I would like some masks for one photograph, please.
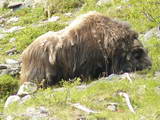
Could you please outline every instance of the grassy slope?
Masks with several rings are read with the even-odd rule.
[[[132,84],[125,80],[118,81],[112,82],[101,82],[94,85],[94,86],[82,91],[79,91],[73,88],[71,84],[64,86],[68,89],[64,92],[54,92],[49,88],[46,90],[40,90],[35,96],[35,98],[30,101],[23,106],[19,107],[19,111],[17,109],[17,113],[25,108],[27,106],[32,106],[43,105],[48,107],[52,113],[59,118],[66,119],[74,119],[80,114],[84,115],[89,119],[93,120],[97,118],[107,118],[115,120],[138,120],[141,118],[145,120],[153,120],[157,119],[158,120],[160,106],[159,104],[160,94],[156,89],[156,87],[160,86],[160,82],[158,78],[154,78],[154,73],[159,70],[160,66],[159,58],[160,56],[159,51],[160,53],[160,41],[156,38],[152,38],[144,44],[149,45],[149,53],[152,58],[153,62],[153,66],[151,70],[144,73],[146,77],[136,77],[134,82]],[[84,13],[91,10],[95,10],[100,12],[111,17],[116,18],[127,21],[132,24],[132,27],[138,32],[142,33],[153,27],[157,26],[160,21],[160,17],[158,17],[160,11],[160,7],[155,0],[131,0],[128,2],[123,2],[123,0],[115,0],[109,4],[101,6],[95,6],[96,0],[85,0],[85,4],[81,10],[75,15],[78,15]],[[11,34],[4,39],[0,41],[0,48],[4,48],[0,52],[0,61],[2,62],[8,57],[5,53],[6,50],[8,50],[14,46],[16,46],[19,51],[22,52],[24,48],[28,46],[36,37],[50,30],[57,30],[62,29],[65,25],[64,23],[71,19],[59,13],[61,20],[57,22],[44,25],[44,27],[34,27],[30,24],[37,24],[41,20],[45,18],[40,7],[33,10],[27,9],[15,12],[12,16],[20,16],[20,21],[13,24],[9,24],[8,27],[16,25],[27,26],[24,30]],[[100,114],[88,115],[78,110],[71,108],[67,103],[72,101],[72,103],[79,102],[84,105],[95,110],[100,111]],[[123,99],[115,94],[118,90],[122,90],[127,92],[130,96],[132,100],[134,108],[136,108],[136,114],[132,114],[128,109]],[[118,110],[119,108],[119,112],[111,112],[106,109],[106,105],[111,102],[115,102],[119,103]],[[16,41],[14,44],[8,42],[11,37],[16,37]],[[9,57],[13,58],[19,58],[20,54]],[[10,112],[15,112],[14,105]],[[153,17],[150,21],[150,17],[146,17],[146,14]],[[67,95],[69,91],[70,95]]]

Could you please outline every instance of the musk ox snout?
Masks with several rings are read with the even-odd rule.
[[[123,64],[122,69],[123,72],[129,72],[140,71],[146,69],[151,69],[152,63],[150,57],[149,58],[147,51],[141,46],[139,46],[137,47],[130,52],[126,58],[126,62]]]

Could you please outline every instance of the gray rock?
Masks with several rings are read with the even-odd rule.
[[[53,16],[46,21],[48,22],[55,22],[59,20],[61,18],[58,16]]]
[[[12,38],[8,41],[11,43],[16,41],[16,38]]]
[[[3,8],[1,9],[6,8],[7,8],[8,4],[9,4],[9,0],[0,0],[0,8]]]
[[[24,29],[24,27],[19,26],[15,26],[9,29],[4,31],[4,32],[9,33],[11,33]]]
[[[8,6],[8,8],[12,9],[13,11],[18,10],[22,8],[23,8],[23,4],[25,3],[22,2],[10,2]]]
[[[41,113],[48,114],[48,109],[47,109],[43,106],[39,107],[40,114]]]
[[[19,90],[18,91],[17,95],[22,96],[23,96],[27,95],[32,94],[38,90],[36,89],[38,89],[36,84],[30,82],[26,82],[22,85],[21,85]]]
[[[25,7],[33,7],[34,3],[34,0],[25,0],[24,3]]]
[[[107,105],[107,109],[111,111],[115,111],[113,112],[117,111],[118,103],[110,103]]]
[[[5,38],[6,35],[4,34],[0,34],[0,40],[4,38]]]
[[[155,91],[159,96],[160,94],[160,86],[156,86],[158,87],[155,87]]]
[[[0,64],[0,70],[5,69],[9,68],[8,67],[8,65],[6,64]]]
[[[18,75],[20,71],[20,62],[12,59],[6,59],[5,64],[0,64],[0,76],[5,75],[3,74],[8,74],[14,76]]]
[[[116,74],[112,74],[108,76],[107,79],[108,80],[115,80],[120,78],[120,76]]]
[[[64,15],[68,17],[72,17],[72,13],[65,13]]]
[[[113,0],[100,0],[95,4],[99,6],[109,3],[113,2],[111,1]]]
[[[4,24],[6,21],[6,19],[2,17],[0,17],[0,24]]]
[[[9,74],[9,70],[7,69],[2,69],[4,70],[0,70],[0,76],[7,74]]]
[[[160,71],[155,72],[155,75],[153,75],[157,78],[159,78],[160,76]]]
[[[20,103],[22,104],[31,99],[33,97],[31,95],[27,95],[23,97],[22,96]]]
[[[156,27],[150,30],[144,34],[144,40],[148,40],[152,37],[154,36],[160,38],[160,26]]]
[[[19,64],[19,61],[12,59],[6,59],[5,62],[7,64],[13,65],[14,64]]]
[[[42,120],[48,118],[49,114],[48,110],[44,107],[43,108],[39,107],[39,108],[38,108],[31,107],[27,108],[26,112],[21,115],[24,116],[28,118],[30,119],[28,120]]]
[[[8,69],[8,74],[12,76],[15,76],[19,74],[20,70],[20,68],[16,67],[14,68],[12,68]]]
[[[12,116],[10,115],[6,117],[5,120],[14,120],[16,119]]]
[[[19,21],[19,17],[14,17],[10,18],[8,21],[7,19],[7,23],[19,22],[17,21]]]
[[[19,102],[20,101],[20,97],[16,95],[11,95],[13,96],[9,96],[6,101],[4,107],[6,108],[10,105],[16,102]]]
[[[79,90],[83,90],[87,88],[88,86],[84,84],[84,85],[77,86],[75,87]]]
[[[17,48],[13,48],[7,51],[6,52],[7,55],[12,55],[18,53],[16,49]]]
[[[7,74],[13,76],[14,76],[18,75],[20,71],[20,67],[16,66],[12,67],[13,66],[9,67],[6,69],[1,69],[0,72],[0,76]]]

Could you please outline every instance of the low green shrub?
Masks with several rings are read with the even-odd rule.
[[[84,0],[48,0],[44,2],[44,10],[45,14],[47,17],[51,17],[52,14],[57,13],[63,13],[71,11],[74,9],[79,7],[82,6],[83,2],[84,4]]]
[[[15,78],[8,75],[4,75],[0,77],[0,99],[4,98],[2,99],[4,99],[10,95],[16,93],[18,89],[18,80]]]

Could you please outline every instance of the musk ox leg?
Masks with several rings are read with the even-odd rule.
[[[58,83],[59,80],[57,76],[57,72],[56,68],[51,65],[49,65],[46,69],[46,77],[47,81],[46,79],[47,85],[48,86],[50,86],[55,84]]]

